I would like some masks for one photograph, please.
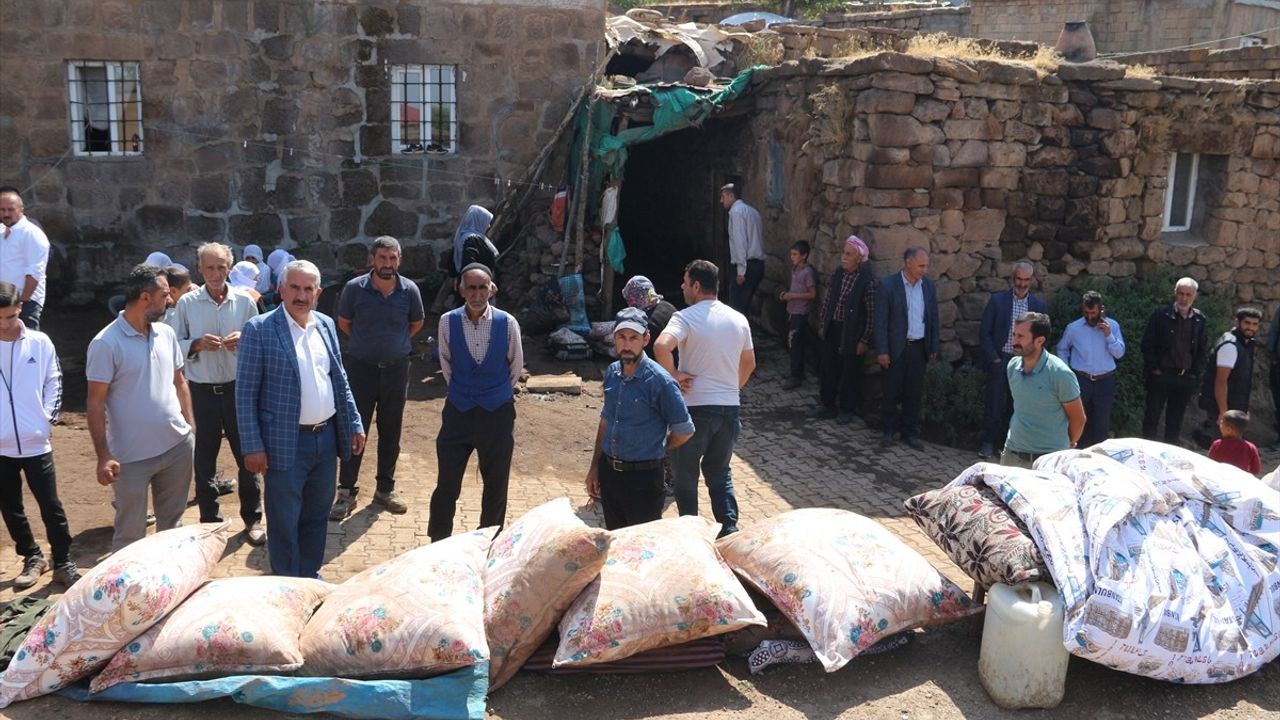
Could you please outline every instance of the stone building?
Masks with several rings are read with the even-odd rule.
[[[86,301],[154,249],[192,265],[195,245],[209,240],[286,248],[330,271],[362,265],[369,239],[384,233],[409,245],[406,258],[411,274],[428,273],[468,204],[496,205],[548,142],[603,54],[604,0],[68,0],[32,2],[0,2],[0,182],[25,189],[30,214],[44,224],[53,244],[50,291],[53,301]]]
[[[1066,0],[1055,2],[1036,0],[969,0],[970,9],[968,35],[973,37],[1030,41],[1053,45],[1065,21],[1088,20],[1099,51],[1105,53],[1147,51],[1178,47],[1241,35],[1255,34],[1267,44],[1280,44],[1280,2],[1273,0]]]

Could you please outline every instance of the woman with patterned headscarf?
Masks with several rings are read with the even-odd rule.
[[[648,318],[650,342],[646,350],[652,358],[653,343],[668,323],[676,309],[672,304],[664,300],[662,295],[658,294],[652,282],[645,276],[638,275],[633,277],[624,285],[622,295],[628,306],[642,310]]]

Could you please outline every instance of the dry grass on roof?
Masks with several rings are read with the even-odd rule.
[[[943,33],[912,36],[907,42],[906,53],[923,57],[936,57],[953,58],[959,60],[986,60],[1020,65],[1032,68],[1042,75],[1055,72],[1064,58],[1048,46],[1041,45],[1033,55],[1017,55],[1003,53],[997,46],[990,44],[984,45],[974,38],[959,38]]]

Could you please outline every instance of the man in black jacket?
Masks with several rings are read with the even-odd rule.
[[[1269,378],[1275,416],[1275,428],[1279,436],[1280,434],[1280,313],[1272,319],[1265,346],[1270,366]],[[1280,452],[1280,436],[1271,447],[1269,451]]]
[[[1206,321],[1203,313],[1193,307],[1199,284],[1191,277],[1184,277],[1175,284],[1174,303],[1156,308],[1149,320],[1141,342],[1146,390],[1146,405],[1143,426],[1143,437],[1158,440],[1157,432],[1161,413],[1165,415],[1164,442],[1178,445],[1182,422],[1187,406],[1196,388],[1196,380],[1203,368],[1207,345]]]
[[[853,421],[859,402],[859,382],[864,354],[873,343],[875,288],[875,277],[864,263],[869,251],[865,243],[854,234],[846,240],[840,266],[833,272],[820,312],[821,359],[820,364],[820,405],[809,412],[807,417],[821,419],[836,417],[839,424],[847,424]]]
[[[1237,310],[1235,327],[1221,336],[1214,342],[1209,366],[1204,373],[1199,405],[1207,413],[1199,440],[1204,444],[1217,436],[1218,423],[1228,410],[1237,410],[1248,413],[1251,392],[1254,360],[1255,339],[1261,324],[1262,311],[1251,307],[1242,307]]]

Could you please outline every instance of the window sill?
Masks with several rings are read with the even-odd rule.
[[[1207,240],[1195,230],[1189,230],[1187,231],[1165,231],[1159,236],[1159,241],[1168,247],[1185,247],[1190,248],[1207,247],[1209,244]]]

